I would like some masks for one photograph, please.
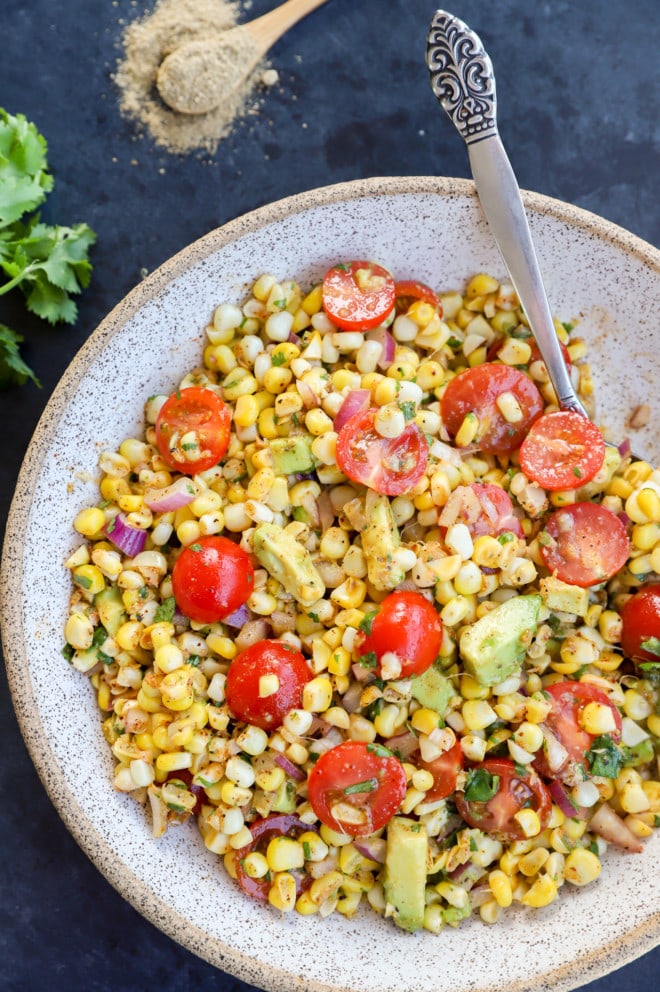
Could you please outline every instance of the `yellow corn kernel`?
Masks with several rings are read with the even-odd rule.
[[[574,885],[581,886],[588,884],[599,877],[601,870],[601,862],[595,854],[586,848],[576,848],[568,853],[565,861],[564,876],[567,881]]]
[[[67,643],[77,650],[84,651],[91,647],[93,641],[94,629],[92,622],[87,616],[81,613],[73,613],[67,620],[65,627],[65,638]]]
[[[542,874],[536,879],[529,889],[522,897],[520,901],[525,905],[536,908],[540,908],[548,905],[557,897],[558,889],[556,882],[547,874]]]
[[[275,418],[276,417],[274,407],[268,407],[260,411],[257,423],[259,432],[263,438],[268,440],[273,439],[279,436],[278,425]]]
[[[514,731],[512,737],[516,744],[529,753],[534,753],[542,747],[544,740],[543,732],[537,723],[522,721]]]
[[[581,711],[579,717],[579,721],[582,728],[588,733],[594,736],[611,733],[617,729],[613,712],[611,708],[607,705],[596,702],[588,702]]]
[[[268,893],[268,901],[275,908],[283,912],[289,912],[294,909],[296,902],[296,881],[293,875],[288,872],[282,872],[275,875],[271,886]]]
[[[511,905],[513,897],[511,882],[506,873],[502,869],[497,869],[490,872],[488,876],[488,881],[489,887],[498,906],[505,908]]]
[[[469,699],[463,705],[461,711],[464,722],[467,729],[472,731],[484,729],[498,720],[497,714],[486,700],[476,699]]]
[[[497,352],[497,356],[500,361],[509,366],[524,365],[528,363],[531,356],[531,348],[527,341],[511,337],[508,337]]]
[[[350,652],[342,646],[338,646],[332,653],[328,661],[328,670],[330,674],[337,675],[348,675],[351,667],[352,660]]]
[[[303,689],[303,709],[309,712],[315,712],[319,713],[324,712],[330,707],[332,702],[333,688],[330,679],[324,676],[319,676],[307,682]]]
[[[480,917],[484,923],[491,924],[496,923],[500,915],[500,907],[495,899],[484,902],[479,908],[479,913]]]
[[[169,709],[175,711],[182,711],[188,709],[194,701],[194,693],[193,682],[189,667],[185,666],[165,675],[161,683],[161,695],[163,704]]]
[[[176,643],[162,643],[154,652],[154,666],[166,675],[180,668],[184,665],[184,654]]]
[[[360,607],[366,598],[367,590],[366,582],[361,579],[349,576],[341,585],[335,588],[330,595],[330,599],[344,610],[351,609],[356,609]]]
[[[73,525],[75,530],[80,534],[85,537],[91,538],[100,533],[105,524],[106,520],[104,512],[100,508],[94,507],[90,507],[79,512],[74,519]]]
[[[301,306],[305,313],[311,316],[320,311],[322,307],[322,284],[318,284],[306,295],[302,301]]]
[[[525,837],[530,838],[537,836],[541,831],[541,825],[538,815],[535,810],[529,809],[520,809],[513,817],[517,822],[524,833]]]
[[[164,753],[158,755],[155,762],[157,772],[161,775],[165,776],[174,771],[189,769],[192,765],[193,756],[190,752],[184,751]]]
[[[316,905],[320,905],[332,896],[336,894],[344,881],[344,877],[342,873],[338,871],[331,871],[316,879],[312,883],[309,890],[310,897]],[[346,837],[345,842],[350,842],[350,837]]]
[[[660,813],[660,781],[654,780],[643,780],[641,786],[647,798],[649,804],[648,811],[654,814]]]
[[[479,419],[473,411],[466,414],[454,440],[457,447],[466,447],[474,441],[478,433],[480,425]]]
[[[266,849],[266,859],[270,870],[274,872],[281,872],[304,867],[304,853],[302,844],[296,839],[285,836],[279,836],[271,839]]]
[[[476,565],[491,568],[498,568],[501,560],[502,546],[496,538],[490,535],[481,535],[474,540],[472,560]]]
[[[653,712],[653,707],[649,700],[641,693],[634,689],[630,689],[624,693],[623,708],[626,716],[638,721],[643,720],[650,716]]]
[[[413,729],[419,733],[427,735],[431,734],[439,726],[440,718],[438,713],[430,708],[423,707],[413,712],[410,723]]]
[[[530,877],[538,873],[549,857],[549,853],[545,848],[539,847],[521,856],[518,865],[518,869],[525,877]]]
[[[90,564],[84,564],[75,568],[72,573],[73,582],[84,592],[90,596],[95,595],[104,589],[106,585],[105,577],[97,566]]]
[[[622,809],[627,813],[635,814],[648,811],[650,807],[649,799],[641,784],[636,782],[629,782],[619,791],[619,799]]]
[[[613,496],[617,496],[625,500],[633,493],[634,489],[630,482],[619,476],[615,476],[611,481],[606,488],[606,494]]]

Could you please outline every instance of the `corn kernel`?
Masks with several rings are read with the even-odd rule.
[[[595,854],[586,848],[576,848],[568,853],[565,861],[564,876],[567,882],[579,886],[586,885],[598,878],[601,871],[601,862]]]

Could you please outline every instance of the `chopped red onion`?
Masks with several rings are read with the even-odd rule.
[[[317,505],[320,524],[322,532],[326,531],[334,524],[335,512],[330,495],[326,488],[321,493],[317,500]]]
[[[618,447],[618,451],[622,458],[624,458],[631,454],[631,444],[630,439],[626,438],[621,443]]]
[[[296,781],[300,782],[305,780],[306,776],[305,772],[288,759],[284,754],[279,753],[274,756],[274,762],[289,776]]]
[[[253,620],[249,620],[242,628],[235,640],[235,644],[239,651],[244,650],[251,645],[257,642],[268,638],[270,631],[270,627],[267,620],[260,618]]]
[[[222,622],[233,628],[240,629],[251,619],[251,614],[249,609],[246,604],[243,604],[227,616],[223,618]]]
[[[168,486],[161,489],[148,489],[144,495],[144,502],[153,512],[170,512],[186,506],[196,498],[202,488],[190,478],[179,478]]]
[[[588,811],[585,807],[576,806],[571,800],[564,786],[558,780],[554,780],[547,786],[553,800],[566,816],[570,818],[584,819],[588,815]]]
[[[133,557],[143,551],[146,541],[146,531],[133,526],[128,523],[123,513],[119,512],[116,516],[106,523],[102,531],[117,548],[129,557]]]
[[[348,713],[352,713],[356,712],[360,704],[360,700],[364,686],[358,682],[352,682],[345,694],[342,696],[342,706]]]
[[[408,731],[391,738],[385,741],[385,746],[404,759],[412,754],[419,749],[419,741],[417,737],[414,733]]]
[[[380,864],[384,864],[387,844],[384,838],[376,838],[364,839],[356,838],[353,845],[360,854],[369,859]]]
[[[621,818],[605,801],[590,819],[588,829],[609,842],[624,849],[637,853],[641,853],[643,849],[642,843]]]
[[[396,343],[393,337],[385,327],[381,326],[367,333],[367,340],[376,341],[382,345],[382,351],[377,363],[380,369],[387,369],[393,362],[395,353]]]
[[[370,389],[355,389],[348,392],[341,406],[334,419],[334,430],[338,432],[345,423],[354,416],[369,408],[371,397]]]

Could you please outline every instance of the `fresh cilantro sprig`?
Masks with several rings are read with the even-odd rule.
[[[23,293],[28,310],[50,323],[75,323],[78,309],[72,295],[78,294],[89,284],[92,268],[88,258],[89,249],[96,239],[95,233],[83,222],[72,227],[45,225],[36,211],[53,187],[54,181],[48,170],[46,139],[22,114],[12,116],[0,107],[0,296],[18,287]],[[21,357],[19,346],[23,339],[22,335],[0,324],[0,389],[30,380],[39,386],[38,378]]]

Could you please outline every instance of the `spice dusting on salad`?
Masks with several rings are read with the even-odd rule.
[[[511,906],[544,907],[568,888],[597,880],[609,844],[636,855],[659,822],[660,470],[607,445],[593,422],[560,410],[512,286],[483,273],[474,276],[462,292],[439,292],[415,280],[398,282],[378,263],[338,263],[311,289],[264,274],[243,304],[221,303],[212,316],[202,360],[172,391],[145,400],[145,432],[102,454],[99,502],[80,511],[73,526],[85,540],[67,561],[73,583],[64,654],[93,684],[116,766],[113,786],[146,804],[157,838],[171,825],[195,818],[205,844],[247,895],[286,913],[353,916],[364,904],[406,930],[438,931],[474,915],[491,924]],[[557,321],[566,361],[584,402],[593,411],[593,385],[583,340]]]

